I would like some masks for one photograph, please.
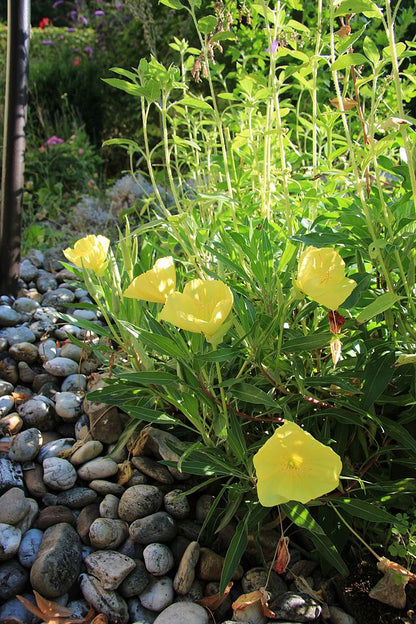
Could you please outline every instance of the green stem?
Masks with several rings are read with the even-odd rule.
[[[328,501],[328,505],[332,508],[341,520],[350,531],[367,549],[379,562],[381,558],[365,541],[353,528],[344,518],[339,512],[332,502]]]

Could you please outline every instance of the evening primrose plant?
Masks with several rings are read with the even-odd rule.
[[[343,574],[348,570],[340,554],[348,529],[371,536],[371,525],[395,525],[395,506],[404,495],[414,499],[416,442],[412,432],[416,401],[413,357],[416,343],[414,228],[415,192],[413,121],[402,104],[413,83],[413,42],[396,42],[393,25],[400,5],[393,12],[388,0],[380,6],[371,0],[345,0],[302,7],[293,2],[246,2],[239,15],[218,1],[206,12],[199,0],[163,0],[163,4],[188,14],[195,25],[197,44],[173,39],[172,49],[178,53],[178,64],[165,67],[155,58],[141,59],[136,69],[114,68],[117,77],[105,81],[136,98],[141,117],[143,144],[130,138],[107,141],[126,148],[133,167],[152,181],[157,208],[138,224],[127,224],[97,271],[70,251],[66,257],[76,265],[108,326],[96,329],[110,354],[111,374],[107,384],[89,398],[120,407],[131,419],[121,443],[152,425],[174,433],[179,440],[177,469],[201,478],[196,488],[216,484],[218,494],[200,535],[211,535],[231,523],[236,529],[225,560],[221,585],[223,591],[253,534],[259,535],[263,523],[276,523],[276,505],[290,522],[308,530],[317,554]],[[155,110],[160,116],[161,142],[150,141],[148,121]],[[379,47],[366,33],[384,29]]]

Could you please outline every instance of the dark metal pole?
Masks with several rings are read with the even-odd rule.
[[[20,254],[24,167],[25,133],[28,93],[28,64],[30,25],[30,0],[8,0],[7,11],[7,44],[6,85],[4,119],[1,199],[0,212],[0,295],[4,294],[17,295]]]

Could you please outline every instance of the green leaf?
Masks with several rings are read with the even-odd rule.
[[[198,27],[201,33],[205,35],[207,35],[210,33],[214,31],[217,26],[218,22],[217,18],[214,16],[206,16],[198,20]]]
[[[159,4],[162,4],[170,8],[179,10],[185,8],[185,6],[179,1],[181,0],[159,0]]]
[[[178,377],[172,374],[162,371],[142,371],[144,372],[127,373],[123,373],[119,375],[120,379],[124,380],[131,383],[136,383],[142,385],[169,385],[173,383],[178,383]]]
[[[335,506],[340,507],[351,516],[360,518],[368,521],[377,523],[380,522],[394,524],[396,521],[396,517],[372,503],[366,501],[354,499],[345,498],[343,499],[334,499],[332,502]]]
[[[368,36],[366,36],[363,43],[363,50],[366,56],[373,65],[377,63],[380,59],[380,55],[377,47],[372,38]]]
[[[387,435],[402,444],[404,448],[410,450],[416,456],[416,440],[403,425],[394,421],[383,416],[381,420],[382,425]]]
[[[246,383],[240,383],[233,386],[230,391],[233,397],[245,402],[258,405],[264,405],[280,412],[281,408],[276,401],[262,390],[254,385]]]
[[[149,422],[166,425],[168,424],[173,425],[182,425],[181,421],[165,413],[141,406],[133,405],[122,405],[121,408],[124,411],[131,417],[142,421]]]
[[[339,572],[343,576],[347,576],[349,572],[346,565],[335,546],[327,536],[311,532],[310,537],[316,548],[319,555]]]
[[[302,336],[285,341],[284,341],[282,349],[285,353],[296,353],[300,352],[305,351],[309,352],[315,349],[318,349],[329,345],[331,337],[331,333],[322,333],[320,334],[315,334],[308,336]]]
[[[248,527],[247,520],[247,516],[244,520],[239,522],[235,533],[231,541],[226,554],[222,571],[219,589],[219,594],[223,594],[228,584],[235,572],[246,549],[248,541]]]
[[[119,79],[115,78],[103,78],[102,80],[106,83],[133,96],[140,97],[144,95],[142,87],[136,84],[133,84],[124,80]]]
[[[361,54],[357,53],[351,53],[349,54],[345,54],[339,57],[331,66],[331,71],[337,71],[349,67],[353,65],[357,66],[358,65],[362,65],[368,62],[366,57]]]
[[[190,95],[185,95],[178,103],[178,104],[199,110],[212,112],[213,110],[210,104],[204,100],[200,98],[194,97]]]
[[[190,358],[190,354],[180,348],[176,342],[170,338],[142,330],[140,333],[140,337],[143,342],[157,351],[161,353],[177,359],[188,361]]]
[[[392,378],[394,370],[395,356],[394,351],[388,351],[381,353],[378,351],[374,351],[367,364],[364,370],[364,382],[362,392],[361,407],[366,410],[370,408],[383,392]]]
[[[291,500],[290,502],[283,504],[282,507],[288,517],[298,526],[315,534],[325,535],[325,533],[321,526],[317,523],[308,510],[303,504],[292,501]]]
[[[399,301],[399,297],[393,293],[384,293],[378,297],[361,311],[356,318],[356,323],[360,324],[364,323],[380,313],[384,312],[394,306],[397,301]]]
[[[363,13],[367,17],[373,17],[381,19],[382,17],[382,12],[380,8],[371,0],[344,0],[337,9],[335,13],[335,17],[338,17],[353,13]]]

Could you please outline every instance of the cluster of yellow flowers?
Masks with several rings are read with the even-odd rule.
[[[329,447],[324,445],[292,421],[285,421],[254,456],[253,461],[257,476],[257,490],[260,503],[264,506],[274,506],[291,500],[306,503],[331,491],[338,486],[342,465],[340,457]],[[152,268],[136,277],[123,293],[127,297],[163,304],[159,319],[169,322],[182,329],[203,334],[211,342],[231,311],[233,304],[233,294],[229,287],[219,280],[193,279],[186,284],[182,292],[176,291],[176,273],[173,258],[169,256],[157,260]],[[300,256],[296,286],[314,301],[332,310],[336,310],[351,293],[356,285],[354,281],[345,277],[345,264],[338,252],[331,248],[308,247]],[[77,241],[73,248],[64,249],[64,255],[76,266],[94,271],[98,275],[102,275],[107,266],[110,241],[106,237],[91,235]]]

